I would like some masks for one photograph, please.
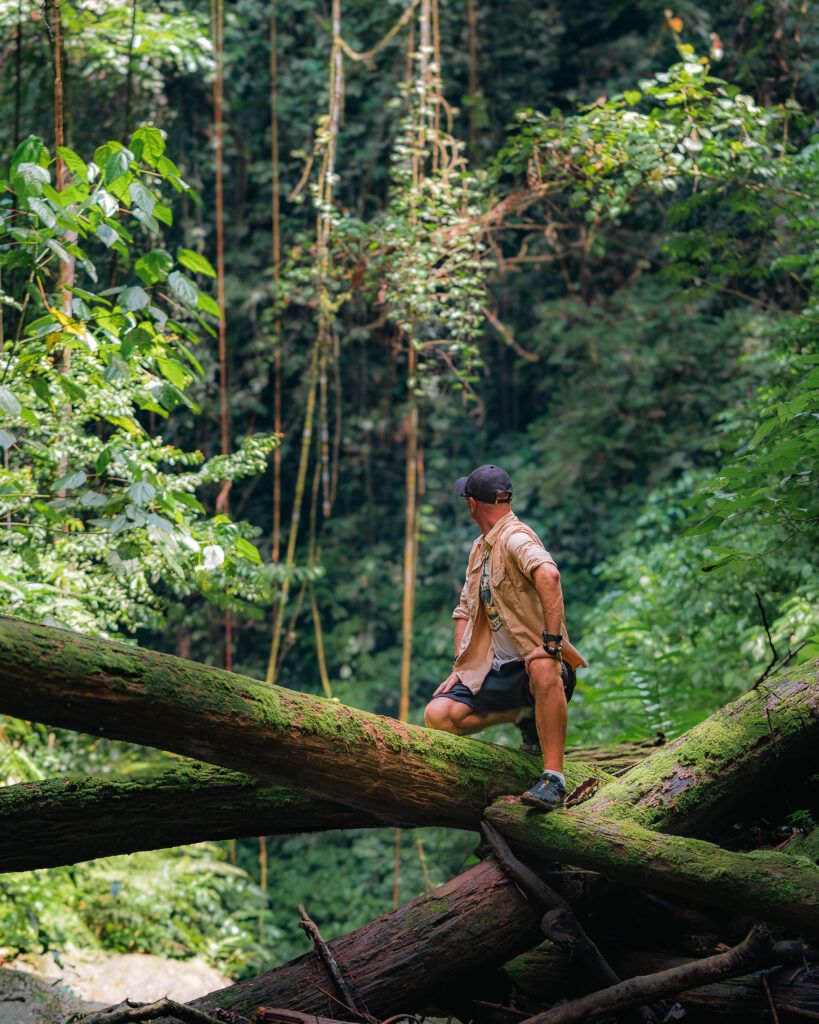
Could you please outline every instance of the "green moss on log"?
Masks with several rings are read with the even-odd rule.
[[[153,746],[242,772],[267,783],[292,783],[302,790],[377,814],[385,823],[434,824],[476,829],[486,805],[502,794],[519,792],[531,785],[541,769],[537,758],[488,743],[451,736],[346,707],[337,702],[276,687],[215,668],[123,644],[88,638],[63,630],[0,617],[0,712],[77,730]],[[567,776],[572,786],[591,776],[606,777],[599,770],[581,763],[568,765]]]
[[[802,859],[771,852],[743,854],[725,850],[703,840],[658,834],[632,821],[607,818],[587,805],[546,815],[531,811],[510,797],[494,804],[487,810],[487,818],[513,845],[542,860],[564,862],[602,872],[611,879],[645,888],[665,891],[748,914],[762,920],[770,920],[797,927],[806,935],[819,935],[819,868]]]
[[[182,845],[207,840],[378,826],[384,824],[381,817],[279,786],[262,784],[242,774],[195,762],[180,761],[172,765],[124,776],[72,777],[0,787],[0,871],[19,871],[68,864],[103,856]]]
[[[645,827],[688,834],[702,834],[723,820],[727,806],[740,812],[744,801],[753,801],[755,806],[782,786],[782,771],[796,778],[813,764],[819,744],[819,659],[767,680],[764,684],[738,698],[670,744],[659,748],[604,790],[589,805],[607,815],[633,819]]]

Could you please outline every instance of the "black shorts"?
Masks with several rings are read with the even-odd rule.
[[[515,661],[504,664],[498,670],[492,669],[486,677],[479,691],[475,694],[459,680],[452,689],[436,696],[443,697],[468,705],[476,714],[485,715],[489,713],[534,706],[534,699],[531,692],[529,677],[523,661]],[[576,672],[567,662],[562,661],[561,666],[564,690],[567,701],[571,700],[576,685]]]

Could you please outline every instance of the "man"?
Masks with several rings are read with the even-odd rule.
[[[435,691],[425,711],[426,726],[467,736],[499,722],[518,723],[525,738],[542,749],[545,769],[540,780],[521,796],[524,802],[547,812],[563,805],[566,795],[563,761],[567,722],[567,705],[575,686],[575,669],[586,664],[566,636],[560,575],[554,561],[535,532],[511,511],[512,483],[508,473],[494,465],[483,465],[456,482],[456,493],[465,498],[471,517],[481,531],[472,548],[459,604],[454,611],[456,659],[451,673]]]

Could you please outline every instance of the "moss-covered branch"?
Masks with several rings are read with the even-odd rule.
[[[249,678],[146,649],[85,637],[68,631],[0,617],[0,712],[74,730],[145,744],[236,770],[265,782],[291,784],[304,791],[368,811],[390,824],[397,819],[409,824],[478,828],[485,806],[498,796],[526,789],[539,774],[537,758],[491,744],[432,731],[354,709],[326,699],[268,685]],[[577,762],[566,769],[571,785],[600,771]]]
[[[819,658],[775,677],[735,700],[673,742],[660,747],[597,795],[588,805],[610,817],[624,817],[660,831],[702,835],[715,824],[723,823],[727,807],[739,816],[749,803],[758,810],[766,799],[779,794],[793,781],[814,770],[819,746]]]
[[[0,788],[0,872],[52,867],[100,857],[211,840],[382,825],[383,820],[365,812],[280,787],[263,784],[240,774],[198,762],[183,761],[160,769],[125,776],[67,777]]]
[[[589,804],[543,816],[508,797],[493,804],[487,811],[487,819],[517,848],[541,860],[558,861],[595,870],[625,884],[676,894],[698,901],[742,912],[760,920],[771,920],[796,927],[804,935],[819,934],[819,869],[805,859],[772,852],[735,853],[701,840],[660,834],[632,822],[608,818]]]

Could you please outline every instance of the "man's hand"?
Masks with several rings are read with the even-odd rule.
[[[547,659],[553,661],[556,667],[559,669],[560,665],[559,659],[551,658],[545,651],[541,645],[538,645],[525,657],[524,662],[527,673],[529,673],[531,664],[534,660]]]
[[[459,682],[459,678],[455,672],[453,671],[437,688],[434,692],[433,697],[438,695],[448,693]]]

